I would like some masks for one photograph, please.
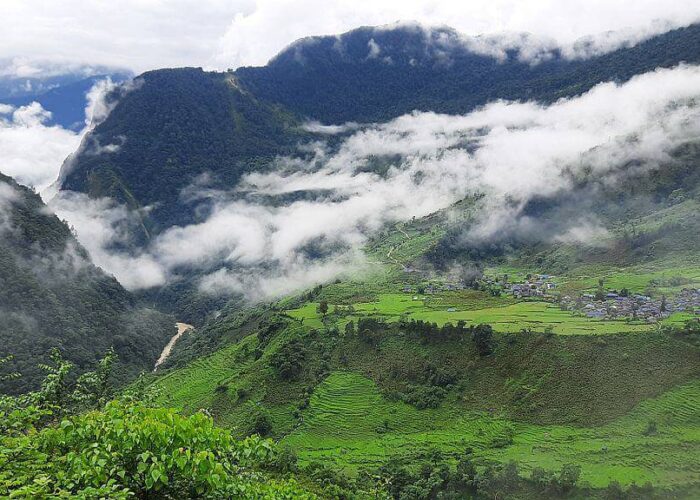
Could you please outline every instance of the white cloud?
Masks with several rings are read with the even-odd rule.
[[[110,79],[97,81],[86,96],[85,119],[85,126],[81,132],[75,132],[57,125],[47,125],[52,115],[37,102],[16,108],[8,105],[0,104],[0,171],[14,178],[17,182],[34,188],[48,199],[54,192],[48,189],[56,180],[64,160],[78,149],[85,134],[106,118],[113,106],[106,103],[104,97],[116,87]],[[94,140],[87,144],[92,152],[116,152],[122,144],[99,145]]]
[[[103,1],[63,0],[59,2],[48,2],[41,0],[3,0],[0,4],[0,17],[3,21],[3,28],[0,34],[0,58],[22,58],[23,64],[18,65],[28,77],[37,74],[31,69],[41,69],[34,61],[68,64],[103,64],[111,66],[131,68],[139,72],[160,67],[191,65],[202,66],[214,51],[229,22],[236,14],[249,12],[253,3],[248,0],[122,0],[116,7],[113,2]]]
[[[192,65],[224,69],[241,65],[261,65],[291,42],[304,36],[337,34],[363,25],[380,25],[403,21],[415,21],[429,25],[448,25],[468,35],[529,32],[537,36],[525,41],[538,51],[543,43],[562,45],[572,54],[600,51],[696,21],[700,18],[700,6],[696,0],[677,0],[670,2],[639,0],[632,6],[625,0],[472,0],[468,2],[431,0],[123,0],[116,9],[113,3],[104,1],[63,0],[57,3],[38,0],[3,0],[0,5],[3,28],[0,32],[0,59],[12,60],[5,73],[29,78],[55,71],[62,66],[76,67],[81,64],[126,67],[138,72],[156,68]],[[586,45],[573,46],[576,39],[596,34]],[[510,35],[498,44],[518,42],[519,35]]]
[[[694,0],[680,0],[662,3],[655,0],[640,0],[632,6],[625,0],[528,0],[472,0],[468,2],[435,0],[335,0],[276,0],[259,2],[251,13],[237,15],[221,40],[219,52],[212,61],[214,67],[236,67],[240,65],[263,65],[284,46],[300,38],[312,35],[335,35],[360,26],[390,24],[399,21],[415,21],[428,26],[450,26],[468,36],[501,34],[505,35],[468,41],[472,47],[496,55],[501,54],[504,48],[525,46],[534,58],[544,51],[561,45],[569,56],[579,56],[602,52],[623,45],[636,42],[665,31],[672,27],[684,26],[700,20],[700,5]],[[575,42],[583,37],[590,37],[585,44]],[[370,56],[380,47],[370,47]],[[535,34],[523,38],[522,32]]]
[[[115,249],[115,245],[128,244],[134,227],[139,225],[138,214],[128,211],[125,207],[105,198],[98,200],[91,199],[82,193],[60,192],[49,204],[49,208],[55,212],[57,216],[69,222],[76,232],[79,240],[89,253],[94,264],[113,275],[128,289],[150,288],[165,283],[166,275],[163,267],[148,255],[135,256]]]
[[[49,126],[45,123],[50,117],[50,113],[42,108],[39,103],[35,102],[27,106],[20,107],[0,116],[0,171],[15,178],[20,183],[42,190],[56,180],[62,161],[79,146],[81,135],[58,126]]]
[[[19,197],[18,194],[10,184],[0,181],[0,235],[5,231],[11,228],[10,221],[8,215],[12,204],[16,202]]]
[[[189,203],[213,203],[211,215],[201,223],[167,229],[132,262],[126,254],[109,249],[115,241],[126,241],[131,216],[123,207],[78,198],[71,209],[59,210],[76,228],[78,236],[97,262],[133,289],[165,281],[183,266],[196,267],[207,273],[201,284],[203,290],[214,292],[241,290],[257,298],[286,292],[364,265],[359,249],[386,224],[423,216],[448,207],[469,195],[485,194],[470,238],[486,239],[501,231],[536,231],[536,221],[520,216],[523,206],[535,196],[548,196],[572,191],[571,174],[579,175],[584,168],[605,185],[629,180],[631,173],[628,166],[633,158],[637,169],[658,168],[675,147],[700,135],[700,66],[684,66],[642,74],[623,84],[604,83],[583,95],[546,106],[533,103],[495,102],[461,117],[427,112],[406,115],[387,123],[361,126],[332,150],[320,141],[303,147],[312,157],[308,162],[281,157],[278,169],[246,175],[232,196],[210,190],[200,197],[192,192],[206,188],[206,178],[187,192]],[[605,234],[596,219],[583,215],[562,230],[557,240],[569,242]],[[262,203],[258,200],[300,192],[317,193],[283,205]],[[386,167],[374,172],[371,167],[383,159]]]

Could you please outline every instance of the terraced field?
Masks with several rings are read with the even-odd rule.
[[[655,326],[639,322],[635,323],[622,320],[600,320],[575,315],[570,312],[561,310],[555,304],[539,301],[517,301],[511,298],[473,297],[467,292],[463,293],[448,293],[432,296],[423,300],[414,300],[412,294],[400,294],[390,293],[380,294],[375,302],[362,302],[353,304],[354,312],[337,321],[341,327],[348,321],[370,316],[383,318],[388,321],[395,321],[402,317],[434,322],[440,325],[450,322],[455,325],[457,321],[464,320],[469,325],[484,323],[491,324],[495,330],[506,333],[515,333],[525,329],[541,331],[550,326],[555,334],[605,334],[643,332],[653,330]],[[312,301],[299,308],[286,311],[290,316],[304,321],[304,325],[316,328],[323,328],[322,316],[317,312],[318,303]],[[664,321],[667,323],[681,323],[688,315],[676,314]],[[327,321],[336,321],[332,315],[327,317]],[[330,304],[331,311],[334,304]]]
[[[242,373],[246,365],[237,361],[237,354],[244,345],[246,341],[240,344],[230,346],[217,352],[213,355],[200,358],[191,363],[185,368],[171,371],[156,380],[160,392],[159,403],[188,411],[193,411],[203,408],[211,408],[215,396],[214,389],[220,384],[224,384],[233,380]]]
[[[593,428],[579,428],[567,426],[540,426],[510,421],[489,414],[472,414],[452,404],[452,409],[418,410],[406,404],[387,401],[370,380],[353,373],[335,372],[317,388],[304,415],[304,423],[283,441],[299,450],[303,461],[318,460],[329,461],[348,470],[379,463],[393,455],[415,455],[434,446],[455,455],[470,445],[483,460],[517,460],[524,473],[537,466],[554,470],[569,462],[582,466],[582,479],[595,487],[604,487],[613,479],[623,484],[651,482],[659,487],[669,487],[675,484],[700,484],[700,470],[696,459],[700,452],[700,382],[696,381],[676,388],[655,399],[644,402],[627,415],[607,425]],[[513,436],[511,444],[505,444],[511,431]],[[656,431],[650,431],[651,421],[655,426]]]

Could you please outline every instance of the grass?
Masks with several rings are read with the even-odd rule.
[[[362,317],[381,317],[388,321],[395,321],[402,317],[432,322],[442,325],[449,322],[453,324],[460,320],[466,321],[468,325],[483,323],[491,324],[497,332],[515,333],[525,329],[542,332],[548,327],[553,328],[553,333],[569,335],[584,334],[607,334],[643,332],[653,330],[654,326],[639,322],[629,322],[622,320],[602,320],[575,315],[571,312],[561,310],[554,304],[542,301],[518,301],[509,297],[501,298],[491,297],[482,292],[464,291],[466,292],[450,292],[433,296],[420,296],[420,300],[413,300],[414,294],[380,293],[376,301],[355,303],[353,307],[355,312],[337,320],[333,314],[327,316],[326,322],[337,322],[342,326],[351,319],[356,320]],[[323,317],[317,311],[318,303],[312,302],[302,307],[286,311],[290,316],[303,322],[305,326],[321,329],[324,325]],[[689,315],[675,314],[665,322],[679,323]],[[333,303],[329,309],[333,311]]]
[[[304,423],[281,442],[298,450],[302,461],[322,460],[353,472],[362,467],[381,464],[392,455],[414,456],[432,447],[437,447],[444,452],[456,455],[469,445],[484,460],[506,461],[516,459],[525,473],[537,466],[554,471],[567,462],[582,466],[582,479],[595,487],[603,487],[615,480],[624,485],[649,481],[661,487],[700,482],[700,469],[695,465],[700,449],[700,382],[696,381],[673,389],[654,399],[643,402],[627,415],[603,426],[591,428],[538,425],[516,422],[496,415],[459,411],[456,405],[447,405],[435,410],[417,410],[406,403],[387,401],[372,381],[355,373],[334,372],[317,388],[304,415]],[[650,421],[656,422],[658,431],[656,435],[644,435]],[[498,440],[506,437],[512,431],[513,443],[499,448]]]

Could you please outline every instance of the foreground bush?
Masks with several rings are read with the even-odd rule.
[[[210,417],[200,413],[186,418],[173,410],[148,408],[139,404],[115,401],[109,403],[101,410],[66,418],[41,430],[30,427],[24,432],[13,435],[5,433],[0,442],[0,497],[29,498],[66,497],[99,498],[313,498],[293,480],[276,478],[267,471],[276,458],[276,450],[271,442],[254,436],[241,441],[234,440],[226,430],[215,427]]]

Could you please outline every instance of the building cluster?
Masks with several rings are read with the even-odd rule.
[[[417,286],[405,285],[402,290],[405,293],[419,293],[427,295],[435,294],[444,291],[452,291],[463,290],[468,287],[461,283],[445,282],[446,283],[434,284],[429,284],[422,286]]]
[[[675,312],[685,312],[693,314],[700,314],[700,289],[684,288],[680,293],[672,297],[660,297],[652,298],[648,296],[637,294],[622,296],[615,292],[608,292],[602,300],[597,300],[593,294],[583,294],[577,298],[566,296],[561,298],[560,303],[563,309],[579,312],[591,318],[606,319],[629,319],[640,320],[653,323],[665,318]]]
[[[551,294],[556,288],[556,284],[550,280],[554,277],[545,273],[532,276],[522,283],[508,283],[502,284],[503,290],[517,298],[532,297],[544,297]]]

